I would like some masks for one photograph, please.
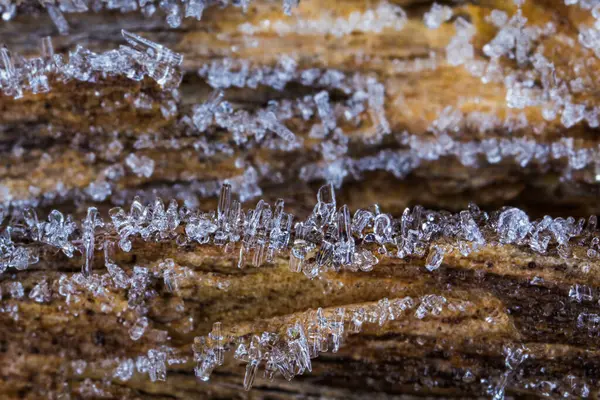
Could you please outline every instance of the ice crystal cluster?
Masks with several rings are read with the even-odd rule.
[[[64,14],[78,14],[88,12],[99,12],[103,10],[115,10],[121,13],[139,12],[148,19],[157,13],[164,13],[167,25],[172,28],[180,27],[183,19],[191,18],[200,21],[206,8],[217,6],[222,7],[234,6],[242,9],[245,13],[251,4],[251,0],[193,0],[187,0],[180,2],[173,0],[158,2],[154,0],[97,0],[93,1],[85,0],[51,0],[40,2],[60,34],[68,34],[70,29],[67,19]],[[18,8],[17,1],[6,0],[0,6],[3,21],[9,21],[16,16]],[[298,4],[298,0],[283,0],[282,9],[285,14],[291,15],[293,10]],[[77,15],[72,17],[76,19]]]
[[[108,76],[123,76],[136,81],[142,80],[146,75],[162,87],[177,87],[181,79],[179,68],[183,60],[183,56],[168,49],[160,44],[153,42],[133,33],[123,30],[122,36],[130,46],[121,46],[119,49],[97,54],[79,45],[68,55],[68,59],[54,52],[51,38],[45,37],[41,42],[41,57],[26,59],[12,55],[6,47],[0,49],[2,64],[0,87],[4,95],[20,99],[26,91],[35,94],[50,92],[49,79],[50,75],[59,82],[67,82],[71,80],[86,82],[95,82]]]
[[[110,223],[104,221],[94,206],[88,209],[86,217],[79,223],[57,210],[51,211],[46,220],[40,219],[34,209],[26,209],[20,222],[7,226],[3,231],[3,272],[8,268],[23,269],[38,262],[40,249],[47,246],[56,248],[69,258],[81,253],[84,260],[83,274],[90,277],[94,249],[118,246],[123,252],[131,252],[135,240],[173,242],[180,246],[191,244],[222,246],[225,252],[237,251],[239,269],[249,265],[260,267],[266,262],[273,262],[275,256],[282,252],[289,255],[289,269],[294,272],[301,272],[311,279],[327,271],[371,271],[381,257],[426,257],[425,268],[432,272],[440,267],[445,252],[460,252],[464,257],[486,245],[515,244],[541,254],[555,252],[565,259],[571,258],[570,243],[587,246],[587,258],[594,259],[598,256],[600,238],[596,235],[597,220],[595,216],[585,219],[546,217],[532,221],[525,212],[511,206],[489,214],[472,205],[456,214],[426,210],[422,207],[407,208],[399,219],[382,212],[377,205],[351,213],[347,205],[337,206],[333,185],[320,187],[312,213],[304,220],[284,211],[284,201],[280,199],[273,206],[260,199],[253,209],[244,210],[238,200],[232,199],[231,185],[225,184],[221,189],[217,210],[204,211],[179,207],[177,201],[172,199],[166,207],[161,198],[146,206],[136,197],[128,210],[118,207],[109,211]],[[116,267],[107,257],[106,265]]]
[[[600,232],[597,219],[600,172],[600,103],[597,99],[597,71],[600,66],[600,2],[589,0],[560,0],[553,8],[538,0],[517,0],[497,5],[456,2],[373,2],[230,0],[55,0],[40,1],[0,1],[0,112],[0,254],[0,351],[7,359],[1,375],[8,396],[36,398],[136,398],[150,395],[231,398],[237,389],[255,390],[257,396],[345,398],[407,394],[420,396],[596,398],[600,392],[595,363],[600,325]]]

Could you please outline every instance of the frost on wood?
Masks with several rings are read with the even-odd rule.
[[[138,35],[123,30],[122,35],[130,46],[121,46],[119,49],[97,54],[79,45],[66,57],[54,53],[52,43],[49,37],[44,38],[41,43],[41,56],[29,59],[23,59],[14,55],[4,46],[0,51],[0,56],[2,63],[0,86],[4,95],[13,97],[17,99],[22,97],[26,91],[36,94],[50,91],[49,76],[56,76],[59,81],[68,81],[72,79],[87,82],[95,82],[107,76],[123,76],[136,81],[142,80],[147,75],[162,87],[173,87],[178,86],[181,79],[179,68],[183,60],[183,56],[170,50],[159,44],[145,39]],[[19,65],[15,64],[19,58]]]
[[[65,14],[77,14],[89,12],[98,12],[102,10],[115,10],[121,13],[140,12],[145,18],[150,18],[157,12],[164,14],[166,24],[172,28],[180,27],[184,18],[191,18],[201,21],[205,8],[215,6],[226,7],[231,5],[240,8],[246,14],[251,0],[186,0],[180,3],[175,1],[135,0],[114,0],[91,2],[84,0],[53,0],[40,2],[60,34],[65,35],[69,33],[70,27]],[[4,21],[9,21],[17,16],[18,2],[9,0],[2,3],[0,10]],[[298,6],[298,0],[283,0],[282,9],[286,15],[292,15],[293,10]]]
[[[148,396],[202,398],[270,397],[290,398],[452,397],[501,399],[514,397],[597,398],[600,388],[595,368],[600,319],[599,302],[600,235],[597,218],[600,171],[598,76],[600,65],[600,6],[593,1],[544,2],[532,0],[488,4],[456,2],[405,2],[259,1],[30,1],[0,3],[0,129],[0,304],[3,396],[10,398],[143,398]]]

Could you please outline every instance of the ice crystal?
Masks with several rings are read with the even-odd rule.
[[[527,28],[526,25],[527,20],[519,10],[511,19],[504,24],[504,15],[498,12],[492,14],[491,19],[496,26],[501,27],[494,39],[483,47],[483,51],[488,57],[497,58],[505,56],[512,59],[516,59],[519,65],[525,64],[528,60],[530,50],[532,46],[531,42],[536,39],[539,34],[535,29]]]
[[[146,156],[142,156],[138,157],[137,155],[132,153],[127,157],[125,161],[127,166],[130,168],[133,173],[139,177],[143,177],[147,178],[151,177],[154,170],[155,164],[153,160]]]
[[[569,293],[569,297],[574,301],[579,303],[584,302],[588,302],[593,300],[593,295],[592,290],[589,286],[576,284],[570,288]]]
[[[424,22],[428,29],[436,29],[440,27],[442,23],[446,22],[452,17],[453,13],[451,7],[441,5],[434,3],[429,11],[425,13],[424,18]]]
[[[29,298],[33,300],[38,303],[45,303],[51,301],[51,293],[50,288],[46,280],[42,280],[35,285],[32,289],[29,294]]]
[[[126,359],[121,361],[115,370],[113,374],[114,377],[124,382],[128,381],[133,375],[135,367],[134,361],[131,359]]]
[[[470,42],[475,33],[474,27],[462,17],[459,17],[455,22],[455,27],[456,33],[446,48],[447,60],[450,65],[457,66],[465,63],[474,58],[474,50],[473,46]]]
[[[83,273],[88,276],[91,276],[93,258],[95,249],[95,229],[98,227],[103,227],[104,223],[99,216],[98,210],[94,207],[88,208],[86,219],[82,222],[82,228],[83,232],[82,236],[85,258],[85,263],[83,267]]]
[[[132,340],[136,341],[140,339],[143,335],[147,328],[149,324],[147,317],[141,317],[137,319],[129,330],[129,335]]]
[[[523,240],[529,232],[531,226],[527,214],[521,210],[514,208],[507,208],[499,215],[497,232],[499,233],[501,242],[506,243],[511,243]]]
[[[7,268],[11,267],[20,270],[26,269],[29,265],[34,264],[39,260],[39,257],[35,250],[16,245],[13,241],[11,235],[12,231],[11,227],[6,227],[0,234],[0,272],[4,272]]]
[[[429,271],[433,271],[439,268],[443,260],[444,250],[437,246],[433,246],[430,251],[429,255],[427,256],[426,263],[426,267]]]
[[[24,297],[24,289],[22,283],[17,281],[18,282],[9,282],[7,285],[6,289],[11,297],[14,299],[19,299]]]
[[[445,297],[433,294],[422,297],[419,305],[414,315],[419,319],[425,318],[428,314],[436,316],[442,312],[443,306],[447,301]]]

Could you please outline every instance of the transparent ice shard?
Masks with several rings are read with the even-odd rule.
[[[116,378],[124,382],[125,382],[132,378],[134,372],[135,366],[134,362],[131,358],[124,360],[119,363],[112,376]]]
[[[83,236],[82,238],[83,242],[85,263],[82,269],[83,274],[88,277],[92,275],[92,265],[94,256],[95,244],[95,229],[104,226],[102,219],[100,218],[98,210],[94,207],[89,207],[87,211],[87,215],[82,224]]]
[[[199,131],[204,132],[212,124],[214,116],[218,106],[221,102],[224,96],[223,91],[213,91],[206,102],[201,105],[194,107],[194,113],[192,118],[194,124]]]
[[[500,241],[503,243],[511,243],[523,240],[529,232],[531,225],[528,217],[526,213],[516,208],[509,207],[500,213],[498,220],[497,231],[500,236]]]
[[[50,288],[47,281],[43,279],[34,286],[30,292],[28,297],[34,301],[38,303],[45,303],[51,301],[51,293]]]
[[[132,340],[136,341],[140,339],[144,334],[149,324],[148,318],[144,316],[145,317],[139,317],[133,324],[129,330],[129,335]]]
[[[322,91],[314,96],[314,100],[317,106],[317,110],[320,117],[323,123],[323,127],[328,131],[336,129],[336,119],[332,109],[329,102],[329,93],[326,91]]]
[[[132,152],[125,160],[126,165],[130,168],[133,173],[139,177],[151,178],[154,170],[155,164],[154,160],[144,155],[138,156]]]
[[[2,46],[0,49],[0,58],[2,62],[2,66],[4,70],[2,75],[0,75],[2,89],[5,95],[11,96],[17,99],[23,97],[23,91],[18,69],[15,66],[13,58],[6,46]]]
[[[438,269],[441,264],[443,260],[444,255],[444,251],[440,246],[435,245],[431,248],[427,257],[425,266],[427,270],[432,271]]]
[[[471,24],[460,16],[455,22],[456,33],[446,48],[447,60],[450,65],[457,66],[465,63],[474,58],[474,47],[470,42],[475,33],[475,30],[472,24]]]
[[[381,136],[391,134],[391,128],[385,114],[385,110],[384,106],[385,100],[385,90],[383,84],[375,82],[371,82],[368,86],[368,95],[369,111],[372,120],[376,128],[376,132],[377,140],[380,140]]]
[[[172,87],[178,85],[181,79],[178,69],[183,61],[183,55],[172,51],[165,47],[159,44],[127,31],[123,29],[121,34],[131,47],[132,51],[131,55],[140,65],[144,67],[149,76],[157,82],[160,86],[167,87]],[[122,49],[127,52],[127,48]]]
[[[61,35],[65,35],[69,33],[69,26],[61,10],[53,3],[48,2],[44,2],[43,4],[47,11],[51,19],[56,27],[58,31]]]
[[[259,119],[266,128],[274,132],[278,136],[282,139],[289,142],[294,142],[297,140],[296,135],[283,124],[279,121],[273,112],[267,111],[259,115]]]

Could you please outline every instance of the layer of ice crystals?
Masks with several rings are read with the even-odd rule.
[[[375,303],[369,303],[359,306],[309,310],[296,317],[295,321],[287,322],[273,332],[265,332],[261,334],[225,335],[220,322],[214,323],[212,332],[207,336],[196,337],[193,345],[194,359],[197,363],[196,374],[201,381],[207,381],[214,369],[224,363],[226,352],[232,352],[234,358],[247,364],[244,379],[244,389],[249,390],[257,377],[259,368],[264,364],[264,378],[271,380],[277,372],[289,381],[295,376],[312,370],[311,359],[318,357],[320,353],[338,351],[349,333],[359,333],[365,323],[382,326],[388,322],[397,320],[416,306],[415,317],[419,319],[440,315],[445,307],[454,312],[464,312],[469,302],[460,301],[456,304],[448,302],[444,296],[430,294],[416,300],[410,297],[392,299],[384,298]]]
[[[98,12],[103,9],[112,10],[117,10],[123,13],[139,11],[146,17],[151,17],[159,10],[165,14],[167,24],[172,28],[178,28],[181,24],[183,18],[193,18],[197,20],[201,20],[204,10],[209,7],[214,6],[224,7],[231,5],[241,8],[244,14],[248,9],[251,0],[183,0],[179,2],[171,0],[104,0],[93,2],[86,0],[48,0],[41,3],[60,34],[65,35],[69,33],[69,25],[64,14],[79,13],[92,11]],[[0,12],[4,21],[9,21],[16,15],[17,3],[7,0],[0,4]],[[292,15],[292,10],[298,6],[299,0],[283,0],[282,6],[283,12],[287,15]]]
[[[148,76],[155,81],[162,87],[171,88],[178,86],[181,80],[181,73],[180,69],[183,59],[182,55],[174,52],[165,47],[126,30],[122,30],[122,35],[130,46],[122,46],[118,49],[97,54],[79,45],[69,53],[68,61],[62,55],[54,54],[53,47],[49,37],[43,38],[41,42],[41,56],[29,59],[12,55],[5,46],[0,49],[0,88],[3,94],[17,99],[22,97],[26,91],[36,94],[50,91],[49,80],[50,75],[61,81],[76,80],[94,82],[101,76],[114,75],[122,76],[138,81]]]
[[[366,315],[362,319],[366,322],[380,322],[380,326],[387,321],[399,318],[405,311],[413,306],[412,298],[386,300],[376,304],[368,305],[364,308],[356,309],[347,314],[345,307],[326,310],[320,309],[310,311],[294,323],[282,326],[279,332],[264,332],[260,335],[246,335],[238,337],[223,335],[220,321],[214,324],[212,332],[206,337],[196,337],[193,346],[194,358],[197,363],[195,371],[200,380],[207,381],[214,368],[223,364],[226,351],[231,350],[234,358],[246,363],[246,372],[244,378],[244,387],[247,391],[252,387],[260,366],[264,363],[264,378],[272,380],[277,372],[288,380],[307,371],[312,371],[311,359],[317,357],[320,353],[329,351],[338,352],[348,329],[358,333],[363,322],[357,328],[355,315]]]
[[[509,18],[505,11],[493,10],[486,20],[498,29],[496,36],[482,48],[484,54],[489,57],[489,61],[474,60],[465,65],[470,73],[481,78],[482,82],[503,82],[506,89],[506,103],[509,108],[521,109],[533,106],[541,108],[543,118],[551,122],[559,115],[561,124],[569,129],[582,121],[586,121],[590,127],[598,127],[598,108],[586,102],[582,103],[573,103],[573,93],[583,92],[587,84],[581,74],[582,68],[574,67],[576,77],[570,81],[562,80],[560,72],[544,55],[544,46],[536,44],[541,38],[556,34],[555,23],[548,23],[542,26],[529,26],[520,6],[524,2],[518,1],[519,9]],[[592,28],[584,25],[579,26],[579,42],[583,47],[593,50],[598,58],[600,51],[598,28],[600,28],[600,9],[595,3],[586,1],[579,4],[584,9],[591,10],[596,22]],[[515,60],[518,68],[509,72],[499,62],[500,58]],[[566,0],[567,4],[577,4],[577,1]],[[453,42],[458,42],[458,33]]]
[[[594,147],[584,147],[582,141],[575,142],[574,138],[564,138],[554,142],[547,143],[539,142],[533,139],[517,137],[511,138],[492,138],[479,141],[462,141],[454,139],[450,134],[454,128],[454,122],[446,120],[434,127],[439,134],[435,139],[425,138],[421,135],[411,135],[406,132],[397,136],[401,144],[409,149],[389,150],[382,150],[376,154],[358,159],[342,157],[332,162],[328,160],[303,166],[300,171],[300,178],[306,181],[327,180],[339,188],[346,175],[358,180],[363,172],[379,170],[387,171],[399,178],[403,178],[424,163],[446,157],[456,157],[462,165],[473,168],[478,167],[485,161],[492,164],[511,159],[523,168],[531,164],[549,165],[551,160],[557,160],[556,166],[562,166],[559,170],[566,174],[573,170],[592,169],[594,173],[587,178],[594,182],[598,181],[598,176],[595,172],[600,167],[600,150]]]
[[[283,201],[278,201],[273,208],[261,199],[254,210],[243,211],[239,202],[231,198],[231,186],[223,185],[216,211],[205,213],[180,208],[172,201],[167,210],[159,199],[147,207],[135,200],[129,215],[119,209],[110,212],[125,250],[130,250],[132,235],[139,235],[142,239],[175,240],[181,245],[192,239],[201,243],[213,243],[231,249],[232,244],[240,241],[240,267],[251,258],[254,265],[259,266],[266,260],[272,260],[275,253],[290,249],[290,268],[313,278],[323,271],[343,269],[369,271],[378,260],[367,247],[378,246],[380,256],[427,256],[426,267],[433,271],[441,264],[446,247],[466,255],[488,242],[525,245],[540,253],[546,252],[550,244],[566,247],[574,236],[580,244],[589,243],[592,251],[599,249],[600,240],[597,234],[597,220],[591,217],[586,228],[583,220],[546,217],[532,222],[522,210],[506,208],[490,215],[473,206],[457,214],[431,212],[419,207],[407,209],[397,221],[374,206],[368,210],[358,210],[352,217],[347,206],[338,207],[333,187],[327,184],[318,191],[316,205],[308,218],[293,225],[293,216],[284,212]],[[338,351],[346,331],[357,332],[365,322],[383,324],[398,317],[408,309],[415,307],[415,300],[405,298],[391,300],[383,299],[374,305],[348,310],[341,308],[325,311],[320,309],[309,313],[304,321],[287,327],[284,334],[266,332],[261,335],[234,339],[224,334],[220,323],[216,323],[208,337],[196,338],[194,348],[197,375],[202,380],[207,380],[212,370],[223,363],[226,351],[235,345],[235,358],[246,362],[245,389],[251,388],[261,363],[269,380],[278,372],[287,379],[311,369],[311,359],[328,350]],[[107,273],[102,277],[76,274],[71,277],[62,276],[57,285],[59,294],[70,304],[83,301],[83,291],[91,291],[97,298],[109,300],[107,278],[116,287],[128,289],[129,308],[141,310],[153,277],[162,277],[168,290],[176,292],[178,288],[176,269],[172,260],[163,260],[154,272],[136,265],[130,278],[114,263],[111,251],[112,242],[104,242]],[[97,212],[92,207],[79,228],[64,223],[69,220],[53,210],[48,222],[39,222],[33,210],[26,213],[26,233],[33,241],[65,249],[73,232],[79,232],[89,240],[70,239],[85,247],[95,230],[113,229],[108,225],[99,225]],[[165,349],[152,349],[145,355],[137,358],[137,371],[149,374],[151,380],[165,380],[169,355]],[[466,303],[449,304],[443,296],[433,294],[420,297],[414,316],[420,319],[439,315],[446,307],[452,311],[465,311]],[[128,326],[131,340],[139,340],[148,328],[148,318],[141,314]],[[49,302],[52,294],[45,279],[31,290],[28,297],[37,302]],[[597,314],[581,313],[577,326],[595,335],[599,325]],[[133,372],[133,359],[120,362],[113,375],[122,380],[130,379]],[[511,372],[528,356],[522,351],[514,348],[506,357],[507,366]],[[569,295],[575,301],[592,301],[590,289],[579,285],[572,288]],[[26,295],[20,282],[13,282],[4,288],[14,299],[22,298]],[[181,224],[185,225],[185,237],[178,236],[176,230]],[[504,386],[501,382],[492,389],[501,394]],[[440,238],[444,240],[444,251],[437,242]],[[72,244],[75,251],[81,248]]]
[[[504,208],[490,215],[473,206],[457,214],[429,211],[422,208],[406,209],[401,218],[395,219],[379,210],[377,206],[356,211],[352,216],[347,206],[338,207],[332,184],[319,188],[315,208],[307,219],[294,221],[294,216],[285,212],[283,200],[278,200],[273,207],[261,199],[252,210],[243,210],[239,201],[232,198],[232,186],[226,183],[221,189],[217,211],[205,212],[180,207],[173,199],[166,208],[160,198],[145,206],[140,199],[134,199],[128,212],[121,208],[110,209],[111,224],[104,223],[95,208],[90,208],[85,219],[79,224],[54,209],[46,221],[39,221],[35,210],[24,210],[22,227],[15,234],[9,225],[0,234],[0,254],[4,271],[8,266],[23,269],[38,261],[36,244],[55,247],[71,258],[78,251],[84,258],[83,274],[74,286],[65,281],[60,293],[67,297],[77,294],[77,285],[96,285],[91,270],[95,249],[103,247],[107,275],[116,287],[129,289],[129,305],[135,307],[143,302],[149,282],[154,277],[163,279],[167,290],[178,293],[180,279],[184,276],[171,259],[163,260],[154,274],[145,267],[136,266],[130,278],[113,260],[113,239],[97,243],[97,236],[115,235],[119,247],[124,251],[129,252],[136,238],[146,241],[173,241],[180,245],[192,243],[222,245],[227,252],[239,249],[238,267],[250,264],[258,267],[273,260],[276,254],[289,251],[290,269],[295,272],[301,272],[311,279],[327,271],[370,271],[379,261],[371,249],[378,246],[379,257],[394,256],[403,258],[409,256],[425,258],[425,267],[432,272],[441,265],[445,253],[455,251],[465,256],[490,242],[526,246],[535,252],[543,254],[554,248],[563,259],[571,257],[570,244],[573,238],[578,238],[580,244],[589,246],[587,257],[594,258],[598,256],[600,241],[596,233],[598,219],[592,218],[586,223],[584,219],[545,217],[532,222],[523,210],[511,207]],[[19,244],[25,238],[33,245]],[[43,299],[46,289],[39,288]]]
[[[242,34],[253,35],[257,33],[273,31],[282,36],[291,34],[308,35],[325,35],[329,34],[339,37],[356,32],[374,32],[379,33],[386,29],[399,30],[403,29],[407,21],[407,15],[401,7],[383,0],[373,9],[368,9],[362,13],[358,11],[352,12],[347,18],[337,17],[328,13],[322,13],[318,19],[306,19],[300,16],[296,18],[291,22],[286,19],[271,21],[263,21],[255,25],[248,23],[241,24],[238,29]]]
[[[385,114],[385,87],[371,77],[364,77],[359,74],[349,75],[337,70],[323,70],[315,69],[303,70],[297,69],[297,63],[293,58],[286,56],[281,58],[275,67],[263,66],[251,68],[250,63],[245,60],[239,61],[227,58],[204,65],[198,72],[215,90],[233,87],[243,87],[256,88],[259,84],[282,90],[289,82],[296,82],[308,86],[316,86],[325,89],[312,96],[306,96],[295,101],[270,101],[266,110],[260,110],[253,115],[243,110],[235,110],[228,102],[224,101],[222,92],[218,91],[214,92],[205,103],[194,107],[193,123],[201,133],[213,124],[230,131],[234,136],[234,140],[238,145],[246,143],[249,136],[254,136],[257,140],[261,140],[266,130],[270,130],[289,143],[296,143],[288,129],[283,126],[284,121],[293,117],[300,117],[305,120],[310,120],[314,116],[318,116],[322,122],[312,127],[309,136],[314,138],[327,139],[328,133],[335,131],[340,117],[353,124],[357,124],[360,114],[367,110],[376,132],[371,141],[381,140],[382,136],[392,132]],[[335,89],[340,90],[349,97],[344,104],[332,104],[329,92]]]

